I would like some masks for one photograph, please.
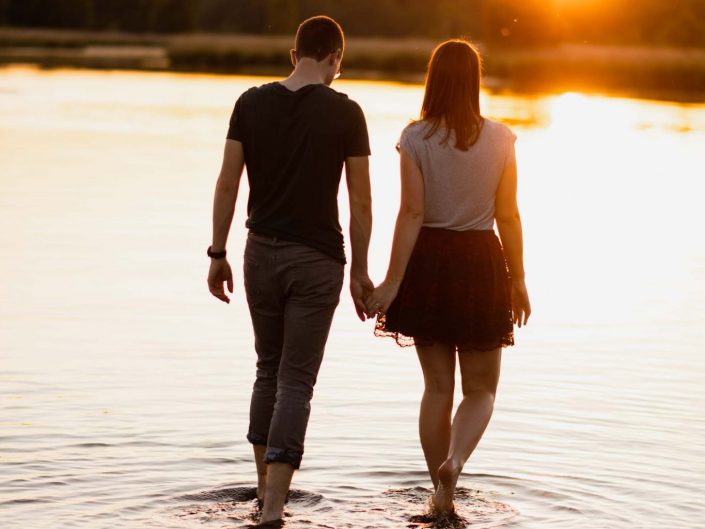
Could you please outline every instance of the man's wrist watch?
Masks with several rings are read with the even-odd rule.
[[[207,254],[209,258],[216,259],[223,259],[227,256],[227,252],[225,249],[221,251],[217,252],[212,251],[212,250],[210,245],[207,250]]]

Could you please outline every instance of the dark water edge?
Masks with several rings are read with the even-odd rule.
[[[292,43],[289,36],[208,35],[148,35],[0,28],[0,65],[30,64],[45,68],[67,67],[97,69],[118,69],[220,74],[285,76],[290,70],[289,53]],[[507,90],[517,94],[559,93],[569,91],[623,95],[640,98],[692,102],[705,102],[705,49],[610,46],[564,44],[548,48],[524,49],[486,49],[480,44],[485,60],[485,86],[492,90]],[[426,65],[435,41],[426,39],[349,38],[344,62],[346,79],[375,80],[415,83],[423,82]]]
[[[604,86],[595,83],[589,85],[564,81],[543,85],[534,82],[523,84],[516,80],[486,76],[483,80],[483,87],[494,95],[510,95],[534,97],[572,92],[611,97],[619,97],[690,104],[698,104],[705,103],[705,89],[692,90],[677,86],[666,87],[650,86],[622,86],[618,85]],[[0,48],[0,69],[5,68],[30,66],[46,70],[70,68],[80,70],[164,72],[170,73],[286,77],[290,71],[286,69],[257,65],[229,70],[212,70],[181,68],[159,68],[130,63],[122,59],[118,61],[68,61],[51,58],[39,60],[4,60]],[[345,80],[391,82],[416,85],[424,83],[425,74],[416,72],[393,72],[377,70],[345,69]]]

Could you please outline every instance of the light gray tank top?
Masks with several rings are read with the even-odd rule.
[[[398,146],[409,154],[419,167],[423,176],[425,193],[424,226],[462,231],[467,230],[489,230],[494,228],[495,195],[506,164],[513,162],[515,157],[514,144],[516,136],[506,125],[485,119],[478,140],[466,151],[455,148],[455,139],[452,133],[446,144],[441,143],[447,131],[440,127],[429,139],[425,138],[431,126],[425,122],[417,122],[406,127],[402,132]]]

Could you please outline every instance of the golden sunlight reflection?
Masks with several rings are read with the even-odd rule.
[[[692,177],[703,160],[702,141],[705,131],[703,107],[685,113],[681,105],[568,93],[548,99],[549,125],[544,129],[521,131],[517,148],[520,161],[521,208],[526,219],[526,250],[535,284],[544,285],[535,291],[545,314],[563,320],[624,322],[642,319],[654,309],[648,304],[662,297],[678,305],[680,293],[686,293],[685,283],[675,293],[671,283],[655,279],[665,274],[688,281],[688,258],[702,249],[692,247],[692,232],[683,228],[683,222],[703,221],[695,198],[705,191],[704,179]],[[679,134],[684,130],[693,131],[690,135]]]
[[[612,99],[596,99],[582,94],[569,92],[556,97],[549,103],[551,127],[554,131],[562,131],[566,142],[587,141],[598,132],[609,135],[621,135],[625,130],[629,130],[638,116],[638,108],[625,105],[624,101]]]
[[[517,134],[521,208],[525,224],[527,269],[540,317],[563,321],[580,320],[620,321],[641,317],[647,298],[672,287],[652,278],[665,272],[685,278],[686,256],[692,253],[692,239],[681,223],[702,221],[697,197],[703,194],[703,179],[693,177],[704,166],[702,145],[705,132],[705,110],[699,106],[569,93],[553,96],[523,98],[484,92],[481,99],[485,115],[509,124]],[[66,242],[72,250],[98,237],[83,220],[92,217],[97,228],[106,212],[118,205],[149,212],[150,196],[134,192],[137,186],[169,181],[169,195],[160,187],[153,193],[176,200],[181,192],[188,212],[194,210],[192,187],[197,181],[204,205],[209,203],[207,182],[217,170],[222,139],[232,103],[244,86],[268,79],[120,72],[104,73],[63,71],[41,72],[23,67],[3,71],[2,84],[17,96],[1,99],[4,188],[15,193],[32,193],[33,185],[23,175],[28,171],[55,188],[61,199],[22,206],[37,210],[27,221],[34,226],[65,225],[65,233],[74,233]],[[376,280],[384,276],[399,196],[397,141],[402,128],[418,115],[424,89],[417,85],[344,81],[335,86],[358,100],[368,117],[373,155],[371,161],[375,219],[370,268]],[[112,240],[114,251],[142,240],[147,247],[153,243],[143,237],[127,238],[128,226],[137,223],[117,215],[107,219],[118,237]],[[4,229],[3,240],[26,247],[26,237]],[[37,138],[43,146],[43,157],[32,156],[29,138]],[[346,194],[341,185],[341,219],[346,223]],[[242,204],[236,214],[236,227],[245,222]],[[191,170],[186,173],[171,162],[177,158]],[[207,232],[206,212],[197,225]],[[179,216],[176,226],[188,225],[187,217]],[[20,206],[8,203],[7,215]],[[93,194],[87,202],[80,190]],[[56,261],[65,262],[71,252]],[[168,208],[158,213],[169,216]]]

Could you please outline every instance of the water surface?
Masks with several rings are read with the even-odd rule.
[[[245,527],[257,518],[252,491],[254,468],[246,440],[248,397],[254,374],[253,342],[240,277],[244,236],[244,200],[238,205],[229,247],[238,278],[233,302],[227,307],[208,295],[206,281],[211,202],[230,111],[238,95],[264,78],[124,72],[42,71],[18,67],[0,70],[0,524],[3,529]],[[483,93],[484,114],[511,125],[517,134],[521,208],[525,231],[527,280],[535,311],[529,326],[518,333],[516,346],[505,351],[495,417],[462,476],[458,507],[462,526],[528,528],[697,528],[705,515],[705,252],[703,194],[705,186],[705,106],[578,94],[529,97]],[[422,382],[414,351],[372,337],[372,323],[360,324],[346,295],[337,313],[316,391],[303,468],[296,476],[287,519],[288,528],[426,528],[425,502],[430,490],[415,426]],[[334,85],[361,103],[370,126],[375,221],[370,266],[374,280],[383,278],[398,200],[398,161],[394,146],[402,127],[418,113],[423,88],[413,85],[342,81]],[[341,215],[346,226],[346,195],[341,192]]]

